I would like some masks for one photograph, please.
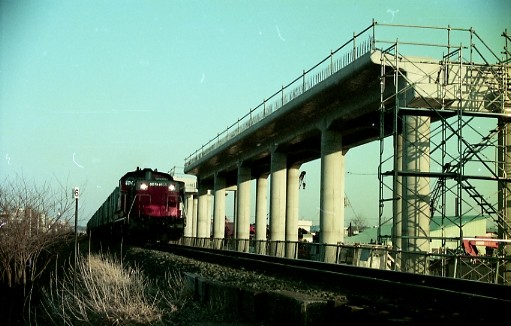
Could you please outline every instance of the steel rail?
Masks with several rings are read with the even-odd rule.
[[[259,255],[248,253],[201,248],[179,245],[150,244],[148,248],[165,251],[203,261],[274,275],[278,277],[295,279],[333,291],[338,291],[350,297],[363,298],[379,302],[397,305],[406,309],[434,310],[461,316],[468,319],[479,316],[483,313],[488,315],[489,320],[494,317],[490,312],[507,311],[502,309],[511,308],[511,290],[510,286],[475,281],[418,274],[320,262],[279,257]]]

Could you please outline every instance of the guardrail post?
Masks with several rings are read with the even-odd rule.
[[[356,40],[356,34],[354,31],[353,36],[353,60],[356,60],[357,58]]]
[[[281,93],[281,98],[282,98],[281,100],[282,104],[281,102],[281,107],[284,106],[284,87],[282,84]]]

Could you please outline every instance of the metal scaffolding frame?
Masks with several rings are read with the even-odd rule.
[[[394,249],[395,269],[413,272],[424,272],[432,262],[417,263],[416,253],[430,252],[429,224],[437,223],[442,232],[440,239],[442,254],[459,255],[463,248],[463,227],[470,221],[486,217],[496,225],[500,245],[496,256],[509,258],[511,254],[511,107],[511,56],[508,46],[510,38],[506,30],[502,35],[504,42],[502,57],[497,56],[473,29],[467,29],[379,24],[383,26],[445,33],[446,44],[408,42],[396,39],[390,42],[380,41],[374,36],[374,51],[381,51],[380,102],[380,159],[378,175],[380,183],[379,196],[380,201],[379,230],[384,223],[392,222],[392,239],[386,239],[378,232],[379,244],[391,240]],[[436,59],[405,55],[403,49],[417,48],[421,51],[432,47],[442,49],[442,57]],[[511,266],[504,264],[497,271],[504,283],[511,282]],[[447,224],[457,226],[459,231],[456,236],[443,234]],[[469,45],[465,45],[454,37],[459,34]]]

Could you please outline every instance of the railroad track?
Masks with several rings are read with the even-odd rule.
[[[269,274],[288,279],[293,279],[344,294],[352,301],[389,307],[397,307],[405,313],[411,311],[420,311],[426,314],[441,316],[457,316],[455,321],[487,321],[500,320],[499,315],[511,308],[511,287],[502,285],[465,280],[384,270],[366,268],[346,265],[331,264],[313,261],[292,259],[221,250],[174,245],[150,244],[147,248],[169,252],[202,261]]]

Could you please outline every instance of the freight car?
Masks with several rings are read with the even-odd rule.
[[[103,237],[121,236],[126,240],[132,242],[161,241],[174,240],[183,236],[186,220],[183,207],[185,186],[184,182],[175,180],[170,174],[147,168],[142,169],[138,168],[134,171],[129,172],[120,178],[119,184],[90,219],[87,224],[87,231],[90,236]]]

